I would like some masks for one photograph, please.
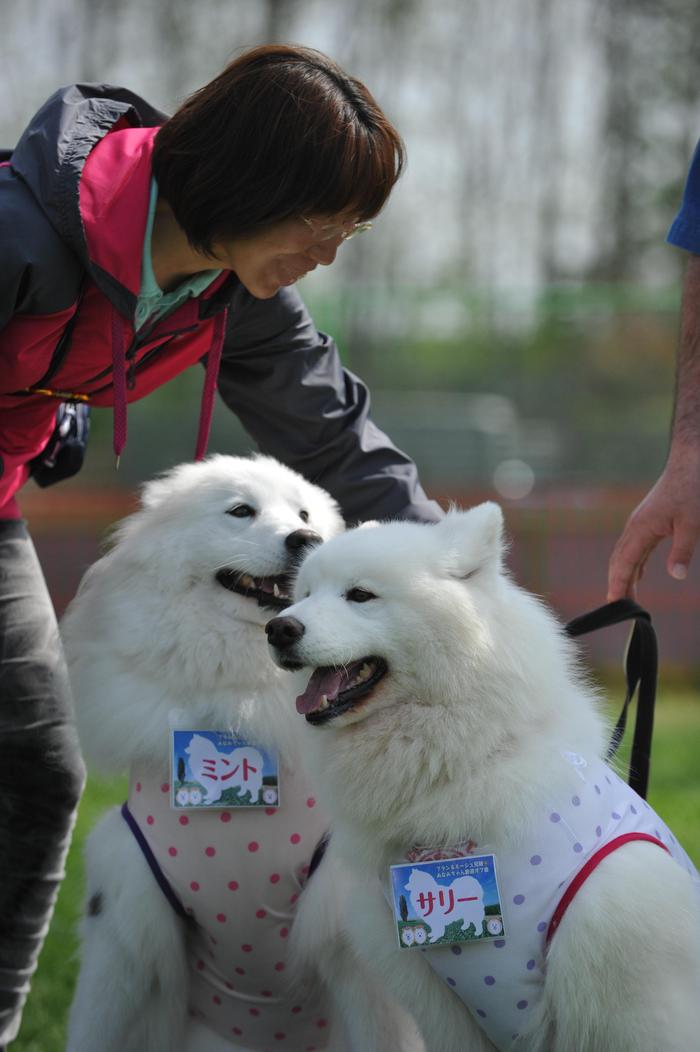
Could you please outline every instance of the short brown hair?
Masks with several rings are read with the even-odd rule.
[[[362,221],[378,214],[406,163],[403,141],[362,82],[344,73],[337,64],[316,50],[288,45],[268,45],[249,50],[230,64],[211,82],[194,93],[161,128],[154,139],[153,170],[161,195],[168,202],[193,247],[210,255],[213,242],[245,234],[288,217],[318,215],[347,215]]]

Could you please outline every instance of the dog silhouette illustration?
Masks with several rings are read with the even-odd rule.
[[[455,921],[462,919],[465,931],[472,922],[475,926],[477,936],[481,935],[485,913],[483,903],[483,890],[480,884],[474,877],[462,876],[456,878],[449,886],[439,885],[430,874],[417,869],[412,869],[407,885],[414,913],[430,926],[430,942],[433,943],[443,935],[446,927]]]
[[[189,756],[189,765],[194,778],[203,787],[205,804],[211,805],[220,799],[224,789],[238,787],[242,795],[249,791],[251,804],[259,800],[263,774],[263,757],[257,749],[247,746],[235,749],[229,754],[221,753],[211,741],[195,733],[185,751]]]

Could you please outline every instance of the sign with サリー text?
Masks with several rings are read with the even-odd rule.
[[[505,936],[501,899],[496,876],[495,856],[491,854],[478,855],[395,865],[390,867],[392,901],[399,945],[403,949],[481,942]]]

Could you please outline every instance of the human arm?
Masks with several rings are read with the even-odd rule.
[[[659,542],[668,537],[673,538],[666,563],[668,574],[678,580],[684,579],[700,533],[700,255],[690,255],[684,281],[674,409],[669,454],[663,471],[657,482],[630,516],[614,549],[609,563],[608,601],[631,594],[641,576],[647,559]]]
[[[317,331],[297,292],[289,287],[268,300],[257,300],[241,290],[232,305],[219,379],[220,394],[264,452],[270,454],[328,490],[338,502],[348,522],[374,518],[405,518],[431,522],[443,516],[438,504],[428,499],[420,486],[415,465],[407,455],[398,450],[369,417],[369,395],[365,384],[341,365],[336,345],[331,338]]]

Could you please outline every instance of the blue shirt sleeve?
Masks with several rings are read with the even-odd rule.
[[[696,254],[700,254],[700,141],[696,147],[687,176],[681,208],[672,223],[666,238],[668,243]]]

